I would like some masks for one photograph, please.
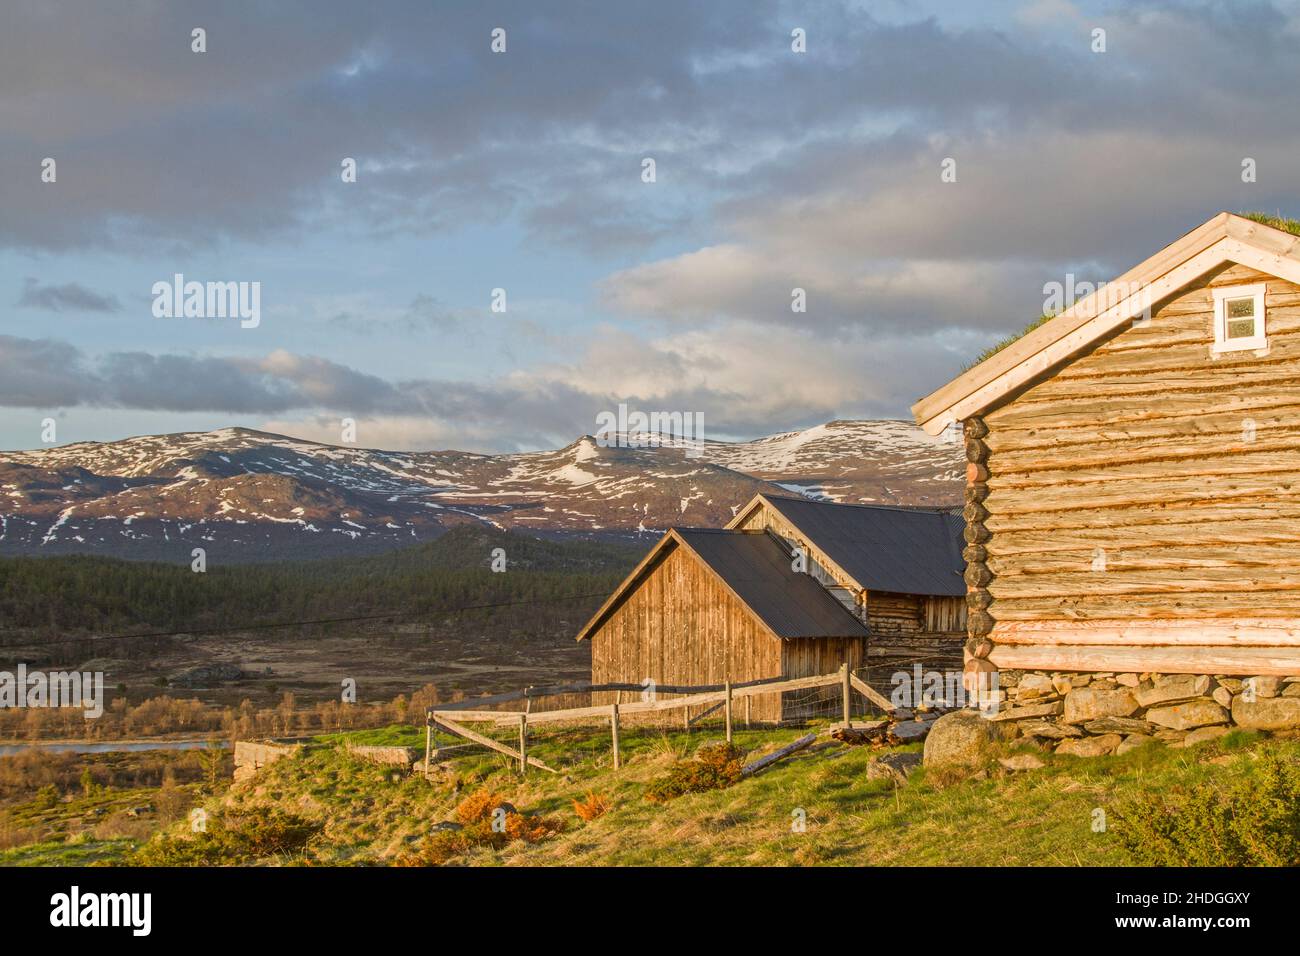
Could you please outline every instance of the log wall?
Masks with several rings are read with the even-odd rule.
[[[967,449],[972,471],[967,494],[971,637],[990,632],[999,649],[992,658],[1003,666],[1021,664],[1011,646],[1072,644],[1057,657],[1078,669],[1105,669],[1105,655],[1085,651],[1090,644],[1130,648],[1167,645],[1170,633],[1192,634],[1197,644],[1274,646],[1300,619],[1300,349],[1300,286],[1235,265],[1219,270],[1154,309],[1151,321],[1126,327],[982,417],[988,433]],[[1212,356],[1214,287],[1265,281],[1267,353],[1239,352]],[[1243,630],[1231,626],[1242,617],[1264,624]],[[1196,651],[1188,651],[1179,670],[1194,669]],[[1127,670],[1145,661],[1141,654],[1126,654]],[[1222,654],[1215,656],[1214,670],[1229,673]],[[1184,622],[1183,632],[1169,631],[1161,622]]]

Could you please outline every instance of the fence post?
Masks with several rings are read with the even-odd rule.
[[[620,757],[620,746],[619,705],[616,701],[611,708],[611,728],[612,738],[613,768],[616,770],[620,769],[621,764]]]
[[[733,723],[732,719],[733,709],[732,692],[731,683],[728,679],[725,683],[725,712],[726,734],[726,742],[730,745],[733,739]]]
[[[430,775],[431,764],[432,738],[432,717],[426,711],[426,744],[424,774],[426,781]]]
[[[842,688],[842,700],[843,722],[846,729],[851,728],[851,695],[850,672],[848,663],[844,662],[841,666]]]
[[[745,704],[745,714],[744,718],[746,729],[750,728],[751,724],[751,710],[752,696],[748,695],[744,698]]]
[[[527,763],[527,756],[526,752],[527,742],[527,715],[522,712],[519,716],[519,738],[520,768],[521,776],[526,775]]]

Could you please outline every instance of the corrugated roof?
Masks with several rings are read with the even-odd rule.
[[[864,589],[937,596],[961,596],[965,594],[963,547],[964,521],[958,509],[835,504],[804,499],[764,495],[765,500]]]
[[[777,636],[783,638],[868,636],[867,627],[838,600],[809,575],[792,570],[790,554],[776,539],[765,533],[744,532],[715,529],[690,529],[676,528],[672,531],[733,590],[736,594]]]

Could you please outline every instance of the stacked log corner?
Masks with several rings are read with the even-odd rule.
[[[982,418],[975,416],[964,421],[965,452],[968,463],[964,511],[966,547],[962,554],[966,562],[965,581],[967,586],[967,638],[964,650],[964,685],[969,693],[977,693],[978,674],[994,672],[997,667],[988,659],[994,647],[990,635],[995,622],[990,610],[992,599],[988,586],[994,578],[988,564],[987,543],[991,535],[984,523],[990,514],[984,504],[988,496],[988,446],[984,440],[988,433],[988,427]]]

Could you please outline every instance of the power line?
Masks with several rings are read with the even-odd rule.
[[[433,609],[420,612],[389,612],[380,614],[297,620],[280,622],[207,628],[195,628],[127,634],[96,635],[78,638],[7,643],[0,645],[0,649],[31,647],[45,647],[101,641],[128,640],[201,635],[206,636],[290,627],[382,620],[405,619],[504,607],[553,603],[585,599],[608,597],[607,592],[515,601],[494,602]]]

